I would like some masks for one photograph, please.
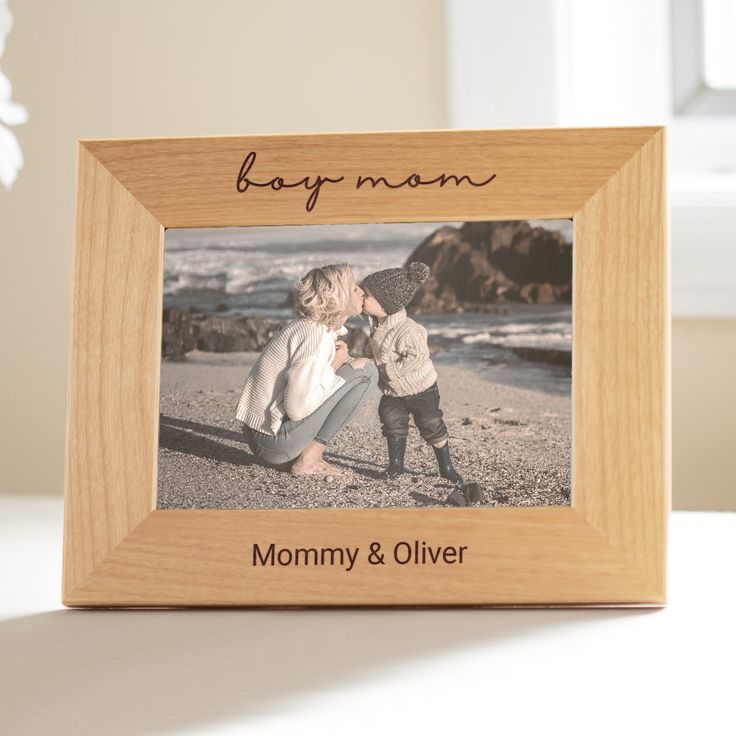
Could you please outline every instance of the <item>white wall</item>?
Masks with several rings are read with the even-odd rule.
[[[0,191],[0,228],[3,263],[1,329],[3,348],[0,404],[2,408],[0,492],[61,493],[63,484],[66,393],[72,263],[75,163],[75,142],[77,138],[239,134],[247,133],[436,128],[446,127],[444,6],[440,0],[375,0],[365,3],[324,0],[273,2],[258,0],[128,0],[121,2],[90,0],[10,0],[15,21],[1,64],[14,86],[13,98],[28,108],[30,122],[15,129],[27,161],[12,191]]]

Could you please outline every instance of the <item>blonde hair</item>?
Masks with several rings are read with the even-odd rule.
[[[341,326],[348,311],[354,278],[351,266],[347,264],[335,264],[312,269],[296,283],[295,312],[300,316],[308,318],[325,325],[330,329],[336,329]]]

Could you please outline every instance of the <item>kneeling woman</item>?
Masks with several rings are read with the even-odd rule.
[[[364,358],[350,359],[345,341],[337,339],[348,331],[342,325],[348,317],[362,312],[363,292],[356,283],[350,265],[341,264],[312,269],[298,282],[295,308],[298,317],[287,323],[267,344],[246,379],[235,415],[241,421],[251,451],[265,464],[278,465],[294,460],[291,470],[293,475],[339,473],[338,469],[323,460],[323,451],[337,432],[351,420],[377,383],[377,371],[374,363]]]

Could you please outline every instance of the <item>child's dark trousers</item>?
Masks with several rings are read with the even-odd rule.
[[[412,416],[422,438],[431,445],[448,438],[448,433],[439,404],[440,396],[436,381],[432,386],[419,394],[403,397],[395,397],[383,395],[379,404],[379,415],[382,425],[382,432],[385,437],[406,437],[408,433],[410,415]]]

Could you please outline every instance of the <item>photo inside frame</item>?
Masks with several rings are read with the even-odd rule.
[[[166,230],[164,253],[163,317],[157,507],[168,509],[376,507],[413,508],[570,505],[572,471],[572,223],[571,219],[476,222],[381,223]],[[357,309],[329,327],[321,323],[332,302],[322,280],[313,278],[307,306],[318,303],[320,319],[303,316],[306,296],[295,287],[306,274],[333,264],[349,264],[351,281],[386,314],[368,316]],[[355,368],[333,367],[328,340],[344,342]],[[373,375],[359,383],[351,370]]]

